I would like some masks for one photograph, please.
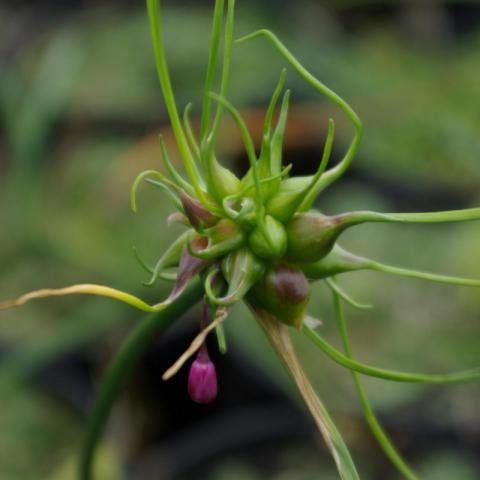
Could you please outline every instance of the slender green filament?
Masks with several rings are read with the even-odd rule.
[[[373,306],[369,304],[363,304],[358,302],[351,297],[348,293],[343,290],[333,278],[327,278],[325,281],[334,294],[339,297],[354,308],[361,310],[368,310],[373,308]]]
[[[449,276],[414,270],[391,266],[379,262],[371,261],[370,262],[367,268],[380,272],[394,275],[407,277],[439,283],[463,286],[466,287],[480,287],[480,280]]]
[[[168,153],[163,135],[159,135],[159,140],[162,157],[165,167],[170,176],[177,186],[183,189],[190,195],[194,195],[194,191],[191,185],[177,172],[170,159]]]
[[[220,89],[220,96],[225,98],[227,94],[229,79],[233,39],[234,17],[234,12],[235,0],[228,0],[226,25],[225,26],[224,50],[222,74]],[[218,104],[211,132],[208,136],[207,140],[208,148],[208,152],[210,152],[215,142],[218,132],[223,112],[223,108],[222,104]],[[213,88],[205,89],[205,95],[208,97]]]
[[[195,136],[192,126],[190,117],[190,113],[193,106],[193,103],[189,103],[185,106],[183,117],[183,121],[185,128],[186,135],[191,148],[193,151],[197,160],[201,162],[201,156],[200,147]]]
[[[338,165],[328,171],[322,179],[319,188],[319,192],[340,178],[343,174],[350,166],[357,151],[363,134],[363,128],[361,120],[348,103],[309,72],[271,31],[265,29],[261,29],[237,40],[237,42],[241,42],[263,36],[270,40],[279,52],[285,59],[297,72],[306,81],[315,89],[335,103],[347,116],[352,122],[355,128],[355,135],[353,140],[345,155]],[[303,210],[307,210],[312,206],[304,203]]]
[[[264,209],[261,192],[260,178],[259,177],[257,161],[254,144],[247,127],[243,119],[237,109],[229,102],[225,99],[213,93],[211,93],[212,98],[214,99],[225,107],[234,119],[240,131],[247,153],[253,175],[256,194],[255,199],[257,210],[257,218],[260,224],[263,220],[263,213]]]
[[[198,198],[206,208],[210,204],[205,195],[201,187],[199,179],[201,178],[200,174],[196,166],[185,135],[178,113],[165,56],[161,30],[161,23],[160,10],[158,0],[146,0],[152,38],[158,74],[167,109],[180,152],[185,164],[185,168]]]
[[[374,367],[351,359],[337,350],[312,329],[304,324],[303,330],[306,335],[328,356],[337,363],[347,368],[369,376],[398,382],[415,383],[450,384],[473,382],[480,379],[480,368],[476,368],[456,373],[448,374],[426,374],[401,372]]]
[[[381,447],[387,456],[403,475],[409,480],[418,480],[418,478],[406,463],[391,441],[378,420],[371,406],[359,375],[355,371],[351,370],[352,378],[359,397],[363,412],[366,420],[373,434]],[[352,358],[352,351],[349,337],[344,313],[341,302],[341,296],[335,291],[333,291],[333,296],[337,322],[346,354],[350,358]]]
[[[211,99],[208,94],[213,88],[213,84],[215,77],[218,56],[219,50],[223,16],[224,6],[224,0],[216,0],[214,9],[211,41],[210,45],[206,79],[204,91],[203,106],[201,122],[200,135],[202,139],[206,137],[209,127],[211,107]]]
[[[162,173],[155,170],[146,170],[138,175],[135,180],[132,186],[130,194],[131,206],[133,212],[137,212],[137,192],[140,185],[143,180],[153,176],[159,180],[150,182],[151,183],[163,189],[172,198],[178,210],[183,211],[183,207],[180,200],[173,192],[171,188],[175,190],[179,187],[166,178]]]

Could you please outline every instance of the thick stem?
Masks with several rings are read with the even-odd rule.
[[[152,315],[142,322],[129,334],[109,365],[102,383],[87,424],[87,430],[82,449],[79,468],[79,480],[93,480],[93,464],[96,447],[103,431],[113,404],[119,393],[126,379],[155,335],[164,330],[202,298],[203,288],[199,281],[195,280],[178,300],[160,312]]]

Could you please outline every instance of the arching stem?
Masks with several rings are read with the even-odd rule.
[[[340,352],[328,342],[319,334],[309,327],[304,324],[303,331],[306,335],[311,340],[329,357],[341,366],[368,376],[399,382],[414,383],[448,384],[467,383],[480,380],[480,369],[479,367],[459,372],[447,374],[430,374],[403,372],[374,367],[354,360]]]
[[[79,480],[93,480],[94,459],[96,448],[106,423],[113,404],[119,393],[124,383],[143,353],[156,335],[168,327],[202,298],[203,288],[197,279],[186,290],[181,297],[161,312],[150,316],[133,329],[117,352],[111,361],[103,380],[87,424],[87,430],[83,445],[79,467]]]
[[[332,292],[354,308],[361,310],[368,310],[373,308],[373,306],[369,304],[364,304],[357,301],[351,297],[348,293],[343,290],[333,278],[327,278],[325,281]]]
[[[252,33],[237,40],[237,42],[241,42],[263,36],[270,40],[275,47],[285,59],[297,72],[301,77],[320,93],[324,95],[338,106],[353,123],[355,130],[355,135],[344,157],[336,166],[325,173],[319,181],[317,189],[318,193],[340,178],[349,167],[358,149],[363,133],[363,128],[361,120],[347,102],[325,85],[307,70],[277,37],[273,32],[263,29]],[[305,203],[302,210],[307,210],[312,206]]]

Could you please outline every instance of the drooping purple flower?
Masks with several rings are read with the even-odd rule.
[[[193,362],[190,368],[188,380],[188,393],[193,401],[200,404],[208,404],[214,401],[217,395],[218,388],[216,370],[214,363],[210,359],[207,348],[206,343],[203,343],[197,354],[196,358]],[[203,331],[207,326],[208,308],[205,302],[202,308],[202,314],[200,322],[200,329]]]
[[[210,360],[206,346],[203,345],[191,366],[188,379],[188,393],[193,401],[200,404],[208,404],[214,401],[217,395],[217,377],[214,363]]]

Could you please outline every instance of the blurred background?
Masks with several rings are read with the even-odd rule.
[[[95,0],[1,1],[0,8],[0,299],[6,299],[32,289],[87,282],[104,283],[156,302],[167,294],[169,285],[142,286],[145,275],[132,254],[132,244],[152,264],[180,230],[178,226],[166,228],[165,217],[174,209],[167,197],[147,186],[141,190],[138,215],[129,208],[129,188],[137,173],[146,168],[160,168],[158,133],[165,133],[172,157],[177,157],[155,71],[143,2]],[[262,27],[273,29],[305,65],[351,104],[363,120],[366,134],[357,158],[346,176],[321,197],[317,206],[329,214],[358,208],[385,211],[424,211],[465,208],[480,205],[480,6],[477,1],[351,0],[239,0],[235,33],[241,35]],[[219,369],[219,399],[207,408],[190,403],[186,390],[187,368],[166,384],[160,375],[185,349],[198,328],[199,310],[194,310],[151,346],[116,404],[98,456],[97,479],[309,480],[337,478],[334,467],[295,391],[249,313],[239,305],[226,325],[229,354],[220,357],[213,343],[210,349]],[[0,478],[10,480],[73,479],[87,413],[109,359],[130,329],[143,317],[133,309],[103,299],[65,298],[35,302],[16,311],[2,312],[0,322]],[[339,279],[357,298],[375,305],[375,310],[361,313],[347,309],[356,358],[371,364],[401,370],[444,372],[479,365],[480,299],[475,289],[448,287],[366,273]],[[477,385],[427,386],[364,381],[380,419],[422,479],[480,479],[480,390]],[[351,250],[393,264],[479,278],[480,274],[480,223],[444,226],[362,226],[344,235],[342,244]],[[306,370],[340,426],[364,479],[392,480],[400,478],[377,447],[364,422],[349,375],[302,338],[294,338]],[[179,108],[193,100],[197,119],[206,64],[213,0],[164,1],[166,48]],[[293,92],[293,105],[287,129],[285,163],[293,162],[295,174],[314,171],[321,155],[328,117],[338,121],[334,156],[339,159],[353,132],[341,113],[290,71],[287,81]],[[241,110],[257,140],[264,111],[283,64],[269,44],[261,40],[235,46],[230,98]],[[240,172],[246,169],[246,160],[236,128],[226,118],[220,146],[221,159]],[[328,291],[317,285],[309,313],[324,320],[323,332],[338,346]]]

